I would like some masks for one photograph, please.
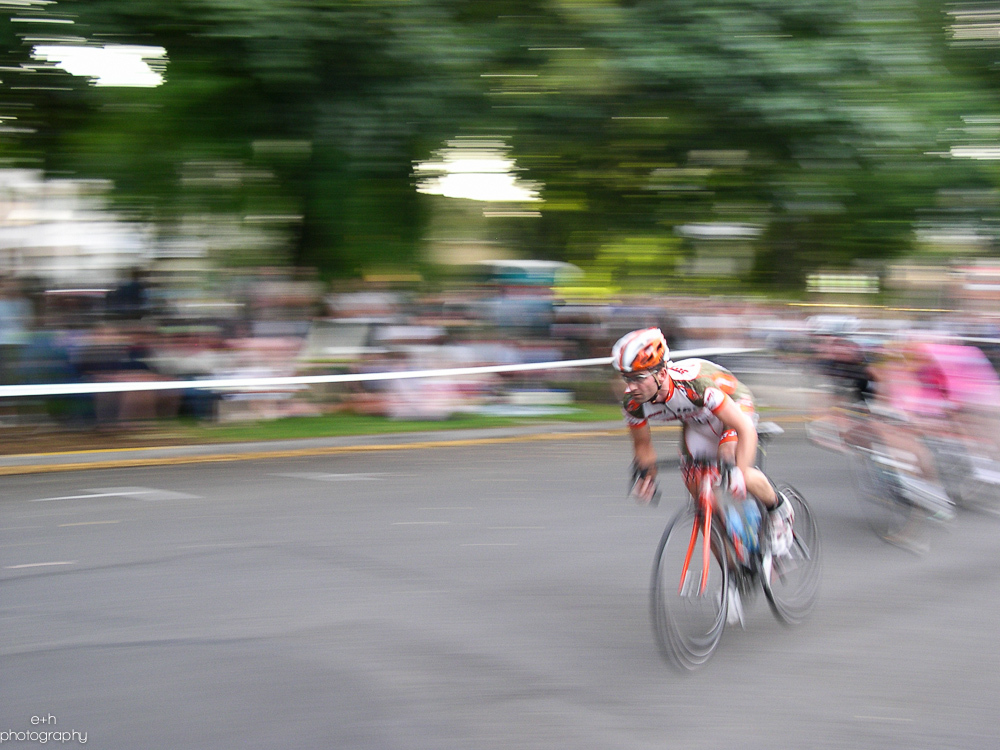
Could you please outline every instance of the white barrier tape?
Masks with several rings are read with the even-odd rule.
[[[254,378],[221,378],[181,381],[144,381],[0,386],[0,398],[57,395],[71,395],[122,392],[199,389],[224,390],[266,390],[326,383],[338,383],[444,377],[562,369],[577,367],[610,365],[611,357],[510,365],[484,366],[410,371]],[[764,351],[760,349],[739,348],[711,348],[672,352],[675,359]]]
[[[885,330],[880,329],[862,329],[843,334],[846,338],[869,336],[876,338],[892,338],[906,342],[921,343],[919,342],[931,343],[931,340],[947,343],[959,342],[977,344],[989,344],[993,345],[1000,344],[1000,339],[995,338],[957,335],[945,332],[916,329]]]

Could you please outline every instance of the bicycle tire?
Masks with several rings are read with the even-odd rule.
[[[968,454],[968,449],[955,439],[926,436],[922,440],[932,455],[941,486],[955,505],[968,507],[963,498],[963,485],[967,478],[974,478],[974,468]]]
[[[802,495],[789,484],[780,484],[778,489],[792,505],[794,516],[793,526],[794,542],[788,554],[773,558],[766,552],[761,578],[763,589],[773,613],[781,623],[791,626],[798,625],[811,613],[817,600],[822,569],[821,544],[818,526],[812,512]],[[765,563],[770,557],[770,566]]]
[[[695,510],[690,504],[677,513],[665,529],[657,550],[653,568],[650,599],[652,624],[660,652],[673,667],[684,672],[693,671],[706,663],[717,648],[726,624],[728,599],[729,571],[725,563],[725,541],[718,523],[712,523],[710,569],[704,593],[700,593],[702,537],[690,562],[687,578],[681,586],[680,578],[695,519]]]
[[[967,446],[959,441],[939,438],[932,438],[925,441],[931,449],[942,484],[956,506],[963,509],[997,515],[1000,507],[1000,463],[976,452],[973,446]]]
[[[892,469],[876,461],[876,456],[887,455],[887,449],[876,441],[869,438],[855,443],[851,456],[852,474],[858,499],[866,521],[875,534],[884,540],[897,538],[911,521],[915,513],[914,506],[903,497]]]
[[[987,459],[972,462],[969,474],[963,478],[960,488],[961,506],[968,510],[996,516],[1000,514],[1000,486],[996,478],[1000,471],[998,464]],[[980,478],[980,472],[990,475],[991,479],[985,480]]]

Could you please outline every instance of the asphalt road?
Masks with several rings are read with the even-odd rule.
[[[812,503],[823,535],[825,564],[819,607],[805,625],[791,630],[777,624],[762,596],[749,606],[746,630],[728,628],[714,660],[697,675],[678,676],[660,659],[648,620],[648,584],[655,543],[681,496],[679,478],[670,477],[660,509],[639,508],[623,497],[628,437],[600,435],[553,440],[222,463],[6,476],[0,506],[0,741],[4,732],[79,732],[69,743],[116,749],[392,748],[396,749],[585,748],[997,748],[1000,744],[996,705],[1000,688],[999,519],[965,514],[932,537],[930,553],[920,558],[881,543],[864,525],[843,460],[810,446],[794,428],[772,450],[771,474],[794,483]]]

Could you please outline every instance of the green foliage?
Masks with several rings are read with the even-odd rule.
[[[612,399],[598,390],[595,395],[602,400],[594,403],[576,403],[565,412],[555,415],[506,417],[459,413],[442,420],[398,420],[385,417],[355,414],[346,412],[316,417],[301,417],[228,425],[209,425],[200,423],[189,426],[173,424],[172,431],[180,440],[197,444],[278,440],[351,435],[366,435],[429,431],[439,431],[507,427],[558,422],[579,422],[620,421],[621,407],[619,402],[608,403]],[[611,394],[610,384],[603,382],[604,391]]]
[[[995,47],[950,42],[952,17],[927,0],[801,1],[768,0],[481,0],[58,0],[45,13],[74,21],[72,34],[91,41],[159,45],[169,53],[165,85],[152,89],[98,88],[53,67],[36,69],[28,39],[40,29],[23,22],[0,25],[6,55],[1,116],[17,116],[20,129],[0,141],[0,156],[10,164],[114,180],[118,201],[134,215],[157,221],[166,236],[184,231],[192,216],[215,216],[240,225],[230,262],[251,263],[268,258],[318,266],[325,275],[355,275],[367,266],[406,266],[420,261],[429,204],[415,192],[412,167],[457,134],[506,137],[524,177],[544,184],[542,217],[525,229],[497,231],[534,257],[570,260],[610,279],[634,271],[673,279],[702,248],[677,233],[681,225],[716,222],[761,227],[750,283],[794,289],[811,269],[910,252],[917,222],[993,222],[998,208],[942,209],[942,190],[994,190],[999,174],[988,162],[943,158],[953,145],[994,144],[1000,134],[975,124],[997,116]],[[268,224],[246,224],[254,216],[278,216]],[[29,6],[10,6],[6,12],[25,18]],[[248,233],[258,234],[258,244],[246,247]],[[24,84],[46,82],[47,91]]]

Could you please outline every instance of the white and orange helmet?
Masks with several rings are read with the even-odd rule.
[[[632,373],[652,369],[663,365],[669,360],[669,352],[665,338],[659,328],[646,328],[628,333],[616,342],[612,350],[612,363],[616,370],[622,373]]]

